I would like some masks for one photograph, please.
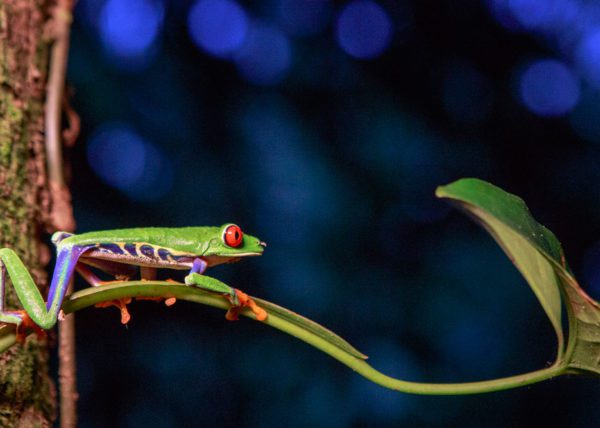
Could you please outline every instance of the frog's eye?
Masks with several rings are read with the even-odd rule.
[[[241,245],[243,238],[243,234],[239,226],[235,225],[229,225],[225,230],[223,238],[226,244],[231,247],[238,247]]]

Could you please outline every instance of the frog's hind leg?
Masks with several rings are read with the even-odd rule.
[[[11,311],[5,311],[5,302],[6,280],[6,268],[4,263],[0,263],[0,322],[15,324],[18,328],[24,321],[26,322],[29,317],[26,311],[19,310]]]
[[[119,282],[128,280],[137,274],[137,270],[135,266],[107,260],[96,259],[81,257],[76,266],[77,272],[92,286],[96,287],[117,281]],[[115,278],[115,281],[104,281],[97,276],[89,267],[93,267]]]
[[[6,268],[4,263],[0,263],[0,322],[9,323],[19,326],[23,323],[27,323],[27,319],[30,319],[26,311],[21,310],[9,311],[5,311],[5,302],[6,280]]]
[[[81,263],[78,263],[75,268],[77,272],[88,284],[94,287],[100,286],[102,283],[101,279],[86,265]]]
[[[127,280],[135,275],[137,270],[134,266],[105,260],[86,258],[81,258],[76,266],[76,270],[91,286],[96,287],[116,282],[122,282]],[[122,299],[112,300],[96,304],[95,307],[104,308],[115,306],[119,309],[121,317],[121,323],[126,324],[130,321],[131,316],[126,305],[132,302],[132,298],[124,298]],[[115,277],[116,281],[102,281],[90,268],[90,266],[98,269],[103,272]]]
[[[68,285],[71,279],[77,261],[81,254],[86,251],[87,247],[71,246],[59,246],[57,253],[57,259],[46,302],[40,292],[26,267],[16,253],[10,248],[0,248],[0,299],[2,303],[0,307],[0,321],[19,325],[28,323],[29,316],[35,324],[44,329],[50,329],[55,325],[64,297]],[[4,300],[6,288],[6,273],[12,279],[12,283],[18,298],[24,309],[20,311],[6,311]]]

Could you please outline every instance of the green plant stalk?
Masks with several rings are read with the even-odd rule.
[[[361,358],[352,355],[298,324],[290,322],[278,313],[268,310],[270,303],[256,298],[257,304],[267,308],[269,315],[263,323],[296,337],[336,359],[369,380],[384,387],[406,393],[426,395],[461,395],[494,392],[529,385],[567,373],[567,366],[558,362],[552,366],[536,371],[509,377],[477,382],[443,384],[411,382],[393,378],[378,371]],[[67,296],[63,304],[63,311],[68,314],[102,302],[130,297],[174,297],[178,299],[206,305],[226,310],[232,305],[223,297],[195,288],[163,281],[131,281],[106,285],[96,288],[88,288]],[[6,326],[0,330],[0,353],[15,343],[14,327]],[[245,307],[239,314],[254,319],[254,314]]]

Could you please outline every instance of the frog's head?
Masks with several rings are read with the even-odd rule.
[[[257,238],[243,233],[240,227],[232,223],[228,223],[223,225],[215,230],[216,234],[209,240],[208,245],[202,255],[209,263],[209,265],[234,262],[243,257],[262,255],[266,244]]]

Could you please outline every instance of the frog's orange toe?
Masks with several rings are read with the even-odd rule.
[[[249,298],[247,302],[247,305],[252,311],[255,315],[257,320],[260,321],[264,321],[267,317],[267,312],[262,308],[257,305],[254,300]]]
[[[38,339],[42,339],[46,337],[46,332],[36,324],[25,310],[16,310],[14,312],[19,314],[22,321],[16,328],[16,341],[22,345],[24,344],[29,330],[33,330],[35,333]]]
[[[264,321],[266,320],[268,315],[266,311],[255,304],[254,307],[251,308],[255,314],[258,321]]]
[[[268,314],[264,309],[257,305],[255,301],[245,293],[238,289],[234,289],[235,292],[239,301],[239,306],[234,306],[229,309],[226,314],[226,319],[231,321],[238,320],[239,316],[239,312],[242,308],[247,307],[254,313],[257,320],[259,321],[263,321],[267,318]]]
[[[131,320],[131,316],[126,305],[132,302],[132,298],[128,297],[129,298],[125,298],[114,300],[97,303],[95,307],[101,308],[105,308],[113,306],[117,307],[120,311],[121,315],[121,324],[127,324]]]

